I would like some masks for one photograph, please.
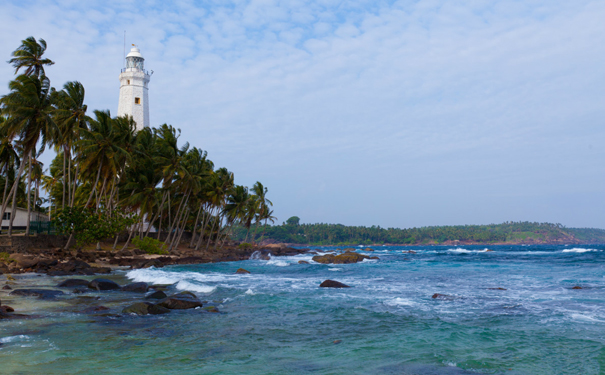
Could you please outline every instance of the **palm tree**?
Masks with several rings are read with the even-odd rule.
[[[28,172],[27,195],[28,216],[26,234],[29,234],[29,218],[31,214],[30,195],[32,158],[36,153],[36,148],[39,140],[42,140],[40,153],[44,149],[54,131],[55,124],[51,116],[52,106],[50,82],[47,77],[21,75],[9,84],[10,93],[4,96],[0,100],[5,112],[9,116],[5,123],[7,133],[9,137],[19,136],[18,142],[23,149],[23,158],[28,158]],[[16,200],[17,184],[22,174],[25,163],[21,163],[12,191],[13,195],[12,213],[16,208]],[[12,226],[16,215],[12,214],[8,234],[12,235]],[[7,205],[4,201],[0,215],[4,214]]]
[[[73,180],[74,187],[72,189],[72,158],[71,154],[76,144],[76,141],[80,139],[82,130],[87,128],[91,119],[86,115],[87,107],[84,103],[85,95],[85,90],[83,86],[80,82],[75,81],[73,82],[68,82],[63,86],[63,90],[53,92],[53,100],[55,104],[54,116],[57,127],[54,142],[57,147],[61,147],[63,152],[63,173],[64,179],[62,204],[64,209],[66,200],[71,208],[73,205],[73,197],[75,194],[75,187],[78,176],[78,168],[76,168],[76,174]]]
[[[22,45],[12,52],[13,59],[9,60],[9,64],[12,64],[15,69],[15,76],[21,68],[25,69],[24,74],[28,76],[35,75],[33,76],[40,77],[45,75],[44,66],[49,66],[55,63],[49,59],[42,57],[47,48],[47,45],[44,39],[40,39],[38,43],[34,37],[30,36],[22,41]]]
[[[271,215],[269,212],[270,210],[269,206],[272,206],[273,204],[266,196],[268,189],[262,185],[263,184],[257,181],[253,186],[251,190],[257,199],[258,206],[256,210],[256,224],[255,228],[254,237],[255,238],[259,223],[263,220],[265,220],[265,226],[267,221]]]

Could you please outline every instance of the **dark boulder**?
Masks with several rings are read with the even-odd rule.
[[[143,315],[154,314],[161,314],[170,313],[170,310],[162,306],[154,305],[150,303],[146,302],[137,302],[123,309],[122,313],[129,314]]]
[[[99,291],[104,290],[113,290],[120,289],[120,286],[116,283],[110,280],[99,278],[100,279],[95,279],[91,281],[87,286],[91,289],[95,289]]]
[[[89,307],[83,310],[82,313],[86,313],[88,314],[92,313],[96,313],[109,310],[109,308],[104,306],[91,306],[93,307]]]
[[[207,306],[202,308],[203,311],[213,313],[218,313],[220,312],[216,306]]]
[[[34,256],[17,253],[13,253],[8,257],[13,260],[16,265],[21,268],[31,268],[36,266],[40,260],[38,257],[34,257]]]
[[[499,290],[504,291],[508,290],[506,288],[498,287],[496,288],[488,288],[488,290]]]
[[[157,305],[170,309],[189,309],[197,307],[202,307],[202,303],[193,293],[187,292],[183,292],[170,296],[164,299],[157,303]]]
[[[447,300],[451,300],[455,299],[455,297],[450,295],[443,294],[437,293],[436,293],[432,295],[432,298],[435,299]]]
[[[238,274],[250,274],[250,272],[242,268],[238,268],[240,269],[237,269],[235,273]]]
[[[63,292],[58,290],[42,289],[16,289],[11,292],[10,295],[25,296],[32,296],[37,297],[43,299],[51,299],[64,294]]]
[[[159,300],[163,299],[167,297],[166,293],[160,290],[158,290],[145,297],[145,299],[154,299]]]
[[[575,286],[570,289],[576,290],[583,289],[583,287],[579,286]]]
[[[320,287],[331,288],[347,288],[351,287],[347,285],[333,280],[326,280],[320,284]]]
[[[300,260],[299,259],[298,264],[309,264],[309,262],[304,260]]]
[[[123,291],[132,292],[142,293],[146,293],[148,289],[148,284],[144,282],[136,282],[123,286],[122,289]]]
[[[1,288],[4,290],[12,290],[12,289],[9,285],[5,285]]]
[[[14,309],[12,307],[4,305],[5,306],[0,306],[0,312],[7,313],[15,312],[14,311]]]
[[[69,288],[83,286],[87,286],[91,282],[90,281],[82,279],[67,279],[56,286],[64,288]]]

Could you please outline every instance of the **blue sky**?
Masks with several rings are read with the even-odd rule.
[[[257,179],[267,186],[280,222],[295,214],[304,221],[397,227],[455,224],[477,224],[519,220],[559,222],[568,226],[605,227],[605,25],[605,0],[530,0],[312,1],[25,1],[0,2],[0,54],[6,62],[21,40],[30,35],[48,40],[48,57],[57,62],[47,72],[56,88],[73,79],[86,86],[89,108],[117,111],[119,71],[123,61],[123,34],[126,29],[127,45],[137,43],[146,59],[146,68],[155,71],[150,84],[151,125],[169,123],[182,129],[182,139],[205,150],[218,167],[225,166],[235,173],[237,183],[251,186]],[[8,64],[0,64],[0,94],[5,94],[13,72]]]

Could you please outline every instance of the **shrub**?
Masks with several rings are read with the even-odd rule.
[[[242,243],[239,246],[240,249],[249,249],[253,248],[253,245],[249,243],[244,243],[246,242]]]
[[[0,261],[4,261],[4,262],[8,263],[12,261],[9,257],[10,255],[6,252],[0,252]]]
[[[162,241],[157,240],[150,237],[146,237],[142,239],[135,237],[132,241],[133,245],[144,251],[148,254],[166,255],[169,253],[164,249],[164,245]]]

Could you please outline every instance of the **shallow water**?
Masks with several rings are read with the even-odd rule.
[[[130,280],[162,284],[175,284],[174,289],[190,290],[220,309],[220,315],[197,310],[177,311],[162,316],[118,316],[122,308],[141,296],[120,292],[90,293],[86,295],[68,295],[52,302],[0,295],[2,301],[20,312],[41,315],[38,319],[0,322],[0,374],[117,374],[130,373],[157,374],[589,374],[605,373],[605,246],[493,246],[489,252],[483,247],[373,247],[380,260],[346,265],[298,264],[299,260],[311,261],[311,255],[234,262],[124,271],[113,277],[123,284]],[[20,276],[17,283],[53,286],[65,278]],[[353,287],[348,289],[317,288],[324,279],[334,279]],[[100,304],[110,308],[107,314],[81,314],[83,308]],[[434,292],[449,295],[449,299],[432,299]],[[252,272],[248,275],[233,274],[240,267]],[[578,284],[582,290],[570,289]],[[403,253],[413,249],[417,254]]]

